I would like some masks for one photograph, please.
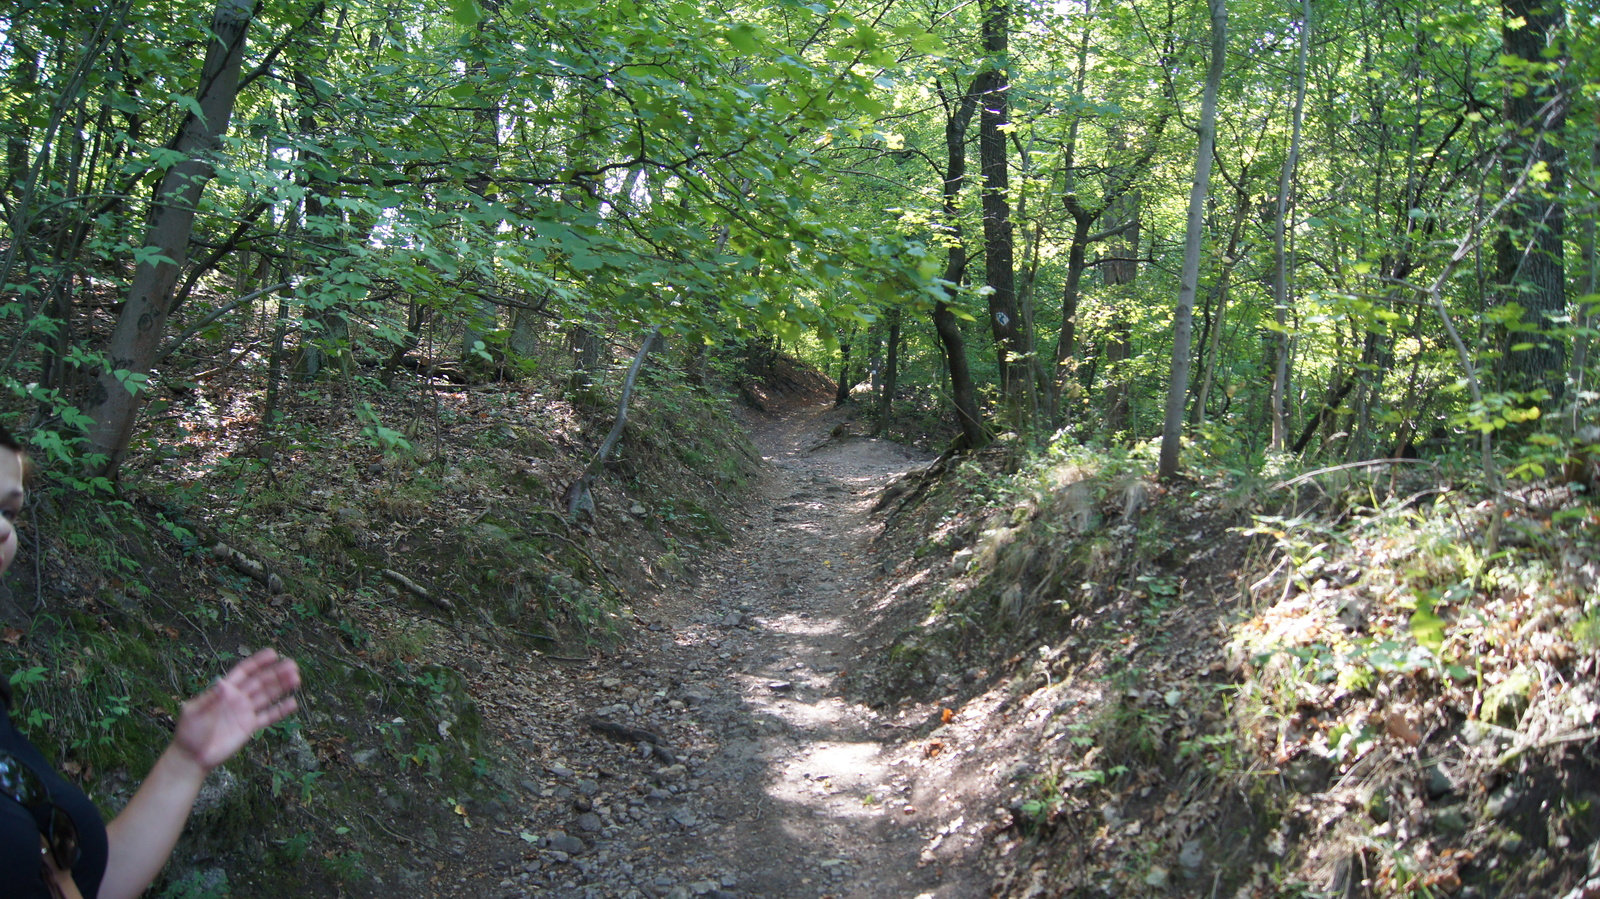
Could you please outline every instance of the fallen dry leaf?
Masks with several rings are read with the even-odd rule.
[[[1387,717],[1386,722],[1389,733],[1412,747],[1421,743],[1421,735],[1402,712],[1392,710]]]

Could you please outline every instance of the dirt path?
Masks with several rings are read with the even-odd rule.
[[[486,711],[527,753],[518,803],[468,811],[491,824],[495,839],[453,837],[471,872],[455,882],[458,895],[612,897],[775,897],[855,899],[979,896],[985,891],[964,872],[921,860],[940,823],[915,805],[927,790],[916,782],[918,750],[895,744],[908,730],[842,697],[834,683],[858,655],[858,632],[880,574],[866,547],[876,528],[867,514],[877,488],[925,460],[896,444],[855,437],[829,438],[840,417],[829,408],[815,407],[753,423],[755,439],[770,467],[761,495],[732,546],[700,562],[694,584],[669,592],[645,619],[632,645],[597,664],[547,668],[491,691],[484,677]],[[435,890],[448,885],[418,872]]]

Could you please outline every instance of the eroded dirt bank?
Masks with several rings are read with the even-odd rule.
[[[964,809],[960,792],[926,776],[931,769],[926,717],[943,710],[902,707],[890,718],[845,698],[837,682],[860,656],[860,636],[884,579],[868,545],[878,528],[868,513],[878,488],[927,460],[893,443],[834,433],[844,418],[820,405],[752,422],[754,437],[770,467],[757,502],[741,521],[726,522],[737,535],[732,545],[705,559],[655,602],[639,601],[625,643],[594,660],[463,658],[490,727],[502,732],[515,753],[509,801],[459,805],[460,832],[442,835],[446,858],[402,869],[399,887],[475,896],[688,897],[964,897],[984,895],[987,880],[969,859],[987,825],[984,812]]]

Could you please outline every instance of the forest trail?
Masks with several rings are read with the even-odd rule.
[[[859,634],[882,576],[868,549],[878,527],[868,514],[879,488],[927,459],[892,442],[832,434],[845,417],[829,406],[803,406],[781,416],[752,419],[752,434],[767,464],[745,521],[728,523],[736,540],[698,564],[691,584],[682,579],[648,611],[638,606],[625,643],[586,665],[541,665],[532,677],[486,677],[476,685],[490,724],[504,729],[507,742],[528,751],[518,802],[488,809],[497,840],[457,839],[458,874],[427,878],[437,890],[454,881],[457,894],[505,897],[789,897],[811,899],[952,899],[985,894],[978,872],[925,853],[940,824],[916,805],[931,798],[918,773],[925,748],[904,743],[912,730],[844,697],[834,684],[858,656]]]

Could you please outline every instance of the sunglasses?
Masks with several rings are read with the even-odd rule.
[[[25,763],[8,752],[0,749],[0,792],[16,801],[33,816],[38,830],[44,837],[52,860],[59,870],[69,871],[79,859],[81,852],[77,829],[70,816],[53,803],[49,791],[37,774]]]

